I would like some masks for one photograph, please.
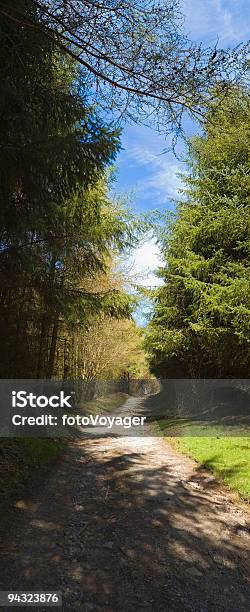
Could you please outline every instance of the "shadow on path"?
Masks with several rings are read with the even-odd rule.
[[[194,466],[193,462],[177,454],[161,440],[156,438],[106,438],[78,440],[72,444],[67,454],[39,496],[29,501],[19,500],[17,505],[20,516],[17,526],[1,550],[0,590],[63,590],[64,609],[88,611],[119,612],[151,611],[164,612],[248,612],[250,593],[247,583],[247,550],[249,541],[246,527],[247,516],[241,506],[234,505],[225,492],[214,488],[214,481]],[[55,609],[41,606],[40,610]]]

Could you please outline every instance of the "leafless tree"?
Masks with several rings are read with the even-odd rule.
[[[207,48],[200,44],[192,42],[184,32],[179,0],[31,0],[27,3],[36,8],[36,19],[32,18],[28,9],[25,15],[21,12],[19,4],[0,1],[0,14],[8,15],[12,20],[20,21],[21,27],[43,28],[63,52],[76,60],[82,66],[87,87],[93,94],[93,98],[109,116],[113,116],[118,121],[129,120],[156,125],[159,130],[164,132],[173,131],[177,134],[181,131],[183,115],[187,113],[200,121],[203,117],[203,109],[208,97],[219,83],[226,91],[229,84],[241,81],[246,65],[247,45],[241,45],[232,51],[219,49],[217,44],[214,48]]]

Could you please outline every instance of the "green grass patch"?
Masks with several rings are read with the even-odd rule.
[[[59,439],[43,438],[16,438],[12,439],[2,438],[0,441],[0,495],[3,502],[11,499],[29,485],[32,480],[36,479],[47,471],[50,466],[58,457],[65,447],[64,441]]]
[[[250,500],[250,438],[242,428],[232,432],[232,428],[227,426],[201,425],[177,419],[166,419],[155,424],[159,434],[164,436],[166,441],[174,445],[176,449],[193,458],[198,462],[200,466],[211,471],[228,486],[233,490],[239,493],[242,498],[246,500]]]

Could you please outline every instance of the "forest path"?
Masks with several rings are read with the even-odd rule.
[[[63,590],[63,609],[87,611],[118,612],[245,612],[249,610],[250,591],[247,582],[247,553],[249,542],[247,523],[249,516],[243,505],[239,504],[206,473],[198,469],[195,463],[176,452],[160,438],[152,437],[148,429],[145,436],[129,437],[82,437],[73,442],[40,493],[31,499],[18,501],[20,517],[17,525],[1,549],[0,590]],[[124,413],[134,414],[141,409],[141,401],[131,397],[123,408]],[[30,610],[56,609],[41,606]]]

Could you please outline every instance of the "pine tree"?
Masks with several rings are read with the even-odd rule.
[[[154,316],[149,328],[147,345],[151,353],[151,368],[164,377],[213,377],[217,378],[236,377],[248,377],[250,329],[249,242],[250,217],[249,212],[249,134],[250,112],[249,100],[245,92],[237,88],[233,88],[229,97],[223,100],[222,93],[218,92],[220,105],[208,107],[206,123],[203,136],[194,138],[191,144],[190,163],[190,172],[186,180],[186,200],[179,204],[177,218],[165,239],[164,250],[166,265],[161,274],[165,283],[158,291]]]

